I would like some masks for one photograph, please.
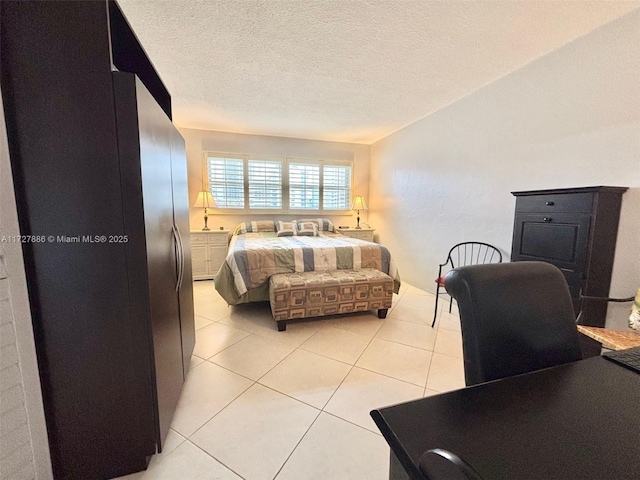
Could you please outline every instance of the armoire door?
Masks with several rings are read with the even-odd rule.
[[[129,129],[119,129],[119,142],[129,143],[136,142],[139,155],[137,159],[132,156],[121,161],[138,162],[143,214],[145,252],[148,286],[150,328],[153,345],[153,375],[155,380],[158,427],[157,443],[159,452],[166,436],[179,398],[184,377],[179,303],[177,290],[178,278],[179,238],[175,232],[173,221],[172,177],[171,166],[171,138],[174,128],[170,120],[135,75],[116,71],[113,75],[118,122],[127,122]],[[135,131],[130,124],[134,119],[137,124]]]
[[[188,194],[187,165],[184,140],[178,131],[174,129],[171,135],[171,159],[173,206],[173,219],[180,242],[180,252],[181,258],[179,262],[179,296],[183,367],[184,377],[186,378],[195,342],[192,264],[189,219],[189,201]]]

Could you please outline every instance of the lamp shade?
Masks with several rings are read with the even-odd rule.
[[[215,208],[216,204],[211,192],[207,191],[200,191],[193,206],[201,208]]]
[[[366,204],[363,196],[356,196],[353,201],[351,208],[351,210],[367,210]]]

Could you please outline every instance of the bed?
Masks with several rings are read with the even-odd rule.
[[[314,219],[318,229],[316,233],[308,236],[304,235],[280,236],[282,229],[278,230],[278,225],[284,223],[302,224],[305,220],[293,222],[275,222],[271,221],[247,222],[238,226],[232,236],[226,258],[215,278],[215,288],[230,306],[252,302],[269,301],[269,280],[272,275],[283,273],[295,273],[313,271],[323,272],[347,269],[353,270],[371,268],[379,270],[394,279],[394,292],[398,293],[400,286],[400,278],[396,267],[387,248],[375,243],[348,237],[334,231],[333,226],[327,219]]]

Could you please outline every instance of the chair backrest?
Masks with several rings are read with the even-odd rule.
[[[496,247],[482,242],[463,242],[452,247],[447,258],[447,262],[450,262],[453,268],[471,265],[494,263],[502,263],[502,254]]]
[[[467,386],[578,360],[582,357],[572,302],[566,280],[560,270],[551,264],[540,262],[516,262],[512,263],[477,265],[457,268],[449,272],[445,278],[445,289],[457,301],[461,320],[465,377]]]

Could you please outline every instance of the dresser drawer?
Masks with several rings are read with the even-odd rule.
[[[224,246],[228,245],[229,237],[229,231],[211,231],[209,232],[191,232],[190,237],[192,245],[193,244],[225,245]]]
[[[207,234],[205,233],[190,233],[190,240],[192,244],[206,244],[207,242]]]
[[[343,229],[339,231],[344,235],[349,237],[367,241],[373,242],[374,229]]]
[[[355,232],[350,235],[353,238],[370,241],[372,236],[372,234],[368,232]]]
[[[226,232],[222,233],[212,233],[207,235],[208,237],[208,243],[211,245],[228,245],[228,234],[229,233]]]
[[[573,194],[559,194],[537,195],[523,196],[517,197],[516,204],[516,213],[545,213],[558,212],[567,213],[574,212],[587,213],[592,211],[593,194],[589,193],[577,193]]]

